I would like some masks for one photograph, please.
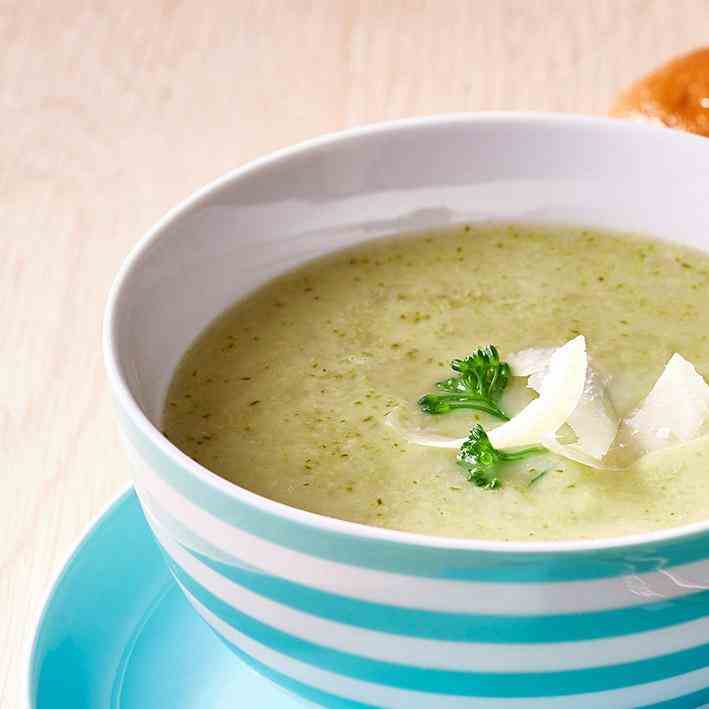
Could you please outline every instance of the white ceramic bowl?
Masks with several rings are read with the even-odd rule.
[[[118,276],[108,303],[105,326],[106,362],[142,505],[175,575],[194,607],[239,656],[292,691],[317,703],[339,707],[472,707],[641,706],[682,698],[676,706],[696,706],[700,690],[709,684],[709,523],[629,538],[591,542],[513,544],[440,539],[367,527],[299,511],[248,492],[210,473],[170,444],[158,431],[162,404],[173,369],[191,340],[229,304],[276,274],[319,254],[379,235],[462,222],[493,219],[532,222],[564,222],[642,232],[709,249],[709,141],[673,131],[608,120],[555,115],[483,114],[445,116],[377,125],[315,140],[247,165],[203,189],[165,217],[136,248]]]

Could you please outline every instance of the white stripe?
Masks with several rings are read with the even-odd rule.
[[[322,559],[279,546],[224,522],[194,504],[157,476],[141,461],[136,466],[137,490],[143,489],[171,515],[207,542],[223,552],[223,560],[251,565],[273,575],[326,591],[374,602],[449,612],[461,612],[487,614],[529,614],[582,612],[632,606],[650,601],[679,597],[708,587],[702,580],[709,578],[709,559],[675,567],[670,571],[574,582],[530,583],[486,583],[424,578],[364,568]],[[179,539],[186,546],[195,547],[195,539]],[[143,496],[144,506],[150,506],[150,499]]]
[[[651,704],[700,690],[709,685],[709,667],[665,680],[601,692],[550,697],[526,698],[481,698],[431,694],[385,686],[347,677],[294,660],[249,638],[222,621],[206,608],[186,590],[182,588],[188,599],[205,621],[227,640],[266,666],[290,678],[334,695],[390,709],[510,709],[567,709],[602,708],[607,709],[634,707]]]
[[[221,576],[166,537],[158,521],[150,514],[149,521],[160,542],[175,562],[208,591],[240,612],[274,628],[322,646],[382,661],[423,667],[476,672],[509,672],[558,671],[611,665],[649,658],[694,647],[709,635],[709,618],[650,632],[597,640],[529,645],[525,644],[462,643],[408,637],[365,629],[320,618],[264,598]]]

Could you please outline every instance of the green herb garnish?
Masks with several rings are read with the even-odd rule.
[[[497,403],[508,382],[510,375],[510,366],[500,360],[498,350],[492,345],[477,350],[464,359],[454,359],[451,363],[451,367],[458,375],[436,383],[436,387],[447,393],[437,394],[428,394],[419,399],[418,404],[423,412],[429,414],[442,414],[458,409],[469,409],[481,411],[506,421],[510,418],[502,411]]]
[[[551,468],[546,468],[548,469],[543,470],[530,479],[528,483],[528,487],[532,486],[541,479],[549,472],[550,472]],[[532,470],[531,472],[537,472]]]
[[[472,429],[468,437],[461,447],[457,457],[458,464],[465,470],[467,479],[477,486],[486,489],[494,489],[500,487],[501,483],[497,473],[499,465],[504,462],[519,460],[534,455],[546,452],[545,448],[538,446],[528,447],[512,451],[498,450],[491,444],[485,431],[481,425],[476,424]]]

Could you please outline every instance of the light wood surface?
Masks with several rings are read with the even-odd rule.
[[[325,132],[367,122],[429,113],[486,109],[522,109],[604,113],[618,89],[667,58],[709,41],[709,1],[519,1],[329,1],[91,2],[75,0],[0,2],[0,526],[0,707],[25,706],[19,696],[23,649],[49,582],[86,524],[128,480],[127,466],[118,441],[100,355],[100,318],[110,280],[129,248],[166,209],[224,171],[271,150]]]

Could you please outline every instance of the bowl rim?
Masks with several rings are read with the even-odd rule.
[[[445,113],[373,123],[321,135],[269,153],[228,171],[195,191],[163,215],[132,248],[124,259],[111,285],[104,311],[102,337],[104,363],[111,390],[121,410],[125,412],[143,436],[168,459],[220,493],[272,515],[327,532],[397,544],[438,549],[518,555],[538,554],[542,555],[615,550],[670,542],[709,532],[709,520],[644,533],[604,538],[561,541],[502,541],[438,536],[396,530],[343,520],[304,510],[261,496],[223,478],[196,462],[165,438],[144,413],[130,391],[117,355],[115,330],[120,301],[130,275],[155,241],[168,237],[171,226],[222,189],[278,163],[336,144],[356,141],[372,135],[418,128],[467,124],[547,125],[555,128],[587,127],[593,130],[618,131],[683,143],[694,143],[700,150],[709,148],[709,140],[700,136],[669,128],[622,119],[566,113],[519,111],[483,111],[472,113]]]

